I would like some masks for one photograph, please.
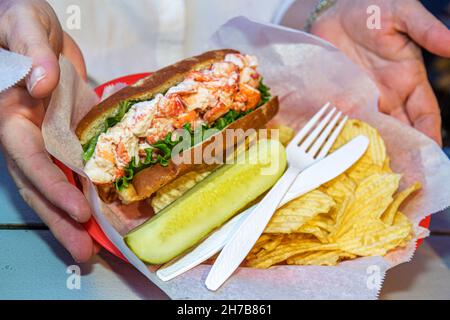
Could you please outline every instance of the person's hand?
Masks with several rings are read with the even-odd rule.
[[[312,33],[331,42],[346,53],[349,57],[367,70],[376,82],[381,92],[379,107],[382,112],[389,114],[403,122],[412,125],[442,145],[440,110],[435,96],[427,77],[427,73],[424,65],[420,46],[435,54],[446,57],[450,57],[450,31],[416,0],[339,0],[334,9],[320,17],[312,27]],[[372,5],[378,5],[381,10],[381,29],[368,29],[367,24],[367,8]]]
[[[429,82],[419,46],[435,54],[446,57],[450,57],[450,31],[430,13],[416,0],[338,0],[335,6],[324,13],[312,26],[311,33],[331,42],[367,71],[376,82],[381,92],[379,108],[382,112],[393,116],[403,122],[413,126],[441,144],[441,120],[439,107],[435,96]],[[381,10],[381,29],[368,29],[367,22],[369,15],[366,11],[370,5],[377,5]]]
[[[51,7],[44,1],[0,0],[0,46],[9,50],[32,57],[33,63],[32,71],[24,84],[0,93],[0,142],[8,164],[8,169],[25,201],[34,209],[56,237],[78,262],[86,261],[99,250],[80,223],[87,221],[91,215],[90,207],[82,192],[68,182],[62,171],[54,164],[46,151],[40,128],[45,112],[45,102],[59,81],[59,70],[58,57],[61,52],[70,59],[80,74],[86,78],[84,62],[81,53],[76,45],[68,35],[63,33],[60,25]]]

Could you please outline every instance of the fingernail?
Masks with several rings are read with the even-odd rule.
[[[71,218],[77,222],[79,222],[79,220],[77,216],[75,215],[69,214]]]
[[[46,71],[42,66],[38,66],[34,68],[33,69],[31,73],[27,82],[27,87],[29,92],[31,93],[34,88],[46,75]]]

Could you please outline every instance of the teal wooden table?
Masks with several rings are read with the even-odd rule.
[[[42,222],[22,200],[9,176],[3,160],[0,156],[0,224],[0,299],[167,299],[167,296],[132,267],[104,251],[87,264],[76,265],[71,257],[57,242]],[[450,220],[448,212],[434,216],[432,224],[433,234],[417,252],[413,262],[396,267],[388,273],[381,295],[381,299],[450,299]],[[79,272],[81,276],[78,281],[74,281],[73,272]]]

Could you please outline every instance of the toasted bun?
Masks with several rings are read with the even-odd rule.
[[[145,169],[136,174],[132,182],[129,186],[120,192],[116,190],[113,184],[107,185],[97,186],[99,194],[103,201],[110,202],[118,198],[124,203],[130,203],[148,198],[159,189],[177,178],[193,170],[213,169],[218,165],[214,163],[189,164],[183,163],[177,164],[171,160],[166,168],[160,165],[156,165]],[[279,109],[278,97],[274,97],[269,102],[243,117],[230,124],[224,129],[241,129],[244,131],[250,129],[261,129],[276,115]],[[219,152],[226,153],[225,144],[226,140],[225,135],[225,130],[222,131],[212,136],[198,145],[184,152],[191,154],[191,159],[194,159],[193,155],[198,151],[202,155],[202,150],[215,141],[221,141],[223,145],[213,148]],[[237,135],[234,145],[245,139],[245,135]],[[217,140],[218,135],[222,135],[223,139]]]
[[[215,62],[222,61],[228,53],[240,53],[231,49],[224,49],[207,52],[198,56],[186,59],[157,71],[139,81],[133,85],[124,88],[106,99],[97,105],[81,120],[76,129],[76,133],[82,145],[86,143],[100,132],[106,119],[117,114],[120,102],[128,100],[149,100],[159,93],[164,93],[170,88],[181,82],[190,71],[208,68]],[[116,190],[113,184],[101,185],[97,186],[100,197],[106,202],[112,202],[118,198],[125,203],[135,202],[149,197],[160,188],[185,173],[198,169],[214,167],[218,164],[176,164],[171,160],[167,167],[156,165],[140,171],[134,178],[132,184],[120,192]],[[278,111],[278,100],[276,96],[267,103],[245,116],[230,124],[226,129],[240,129],[245,130],[263,128],[267,122],[275,116]],[[220,134],[225,135],[224,130],[189,150],[185,151],[193,154],[202,150],[214,141],[215,137]]]
[[[195,70],[199,70],[207,68],[215,62],[223,60],[227,54],[239,52],[231,49],[220,50],[210,51],[194,57],[186,59],[159,70],[144,78],[132,85],[124,88],[106,99],[92,108],[80,122],[76,129],[76,133],[82,145],[86,144],[89,140],[97,135],[101,130],[106,119],[115,115],[119,111],[119,102],[129,100],[149,100],[157,94],[166,92],[170,88],[181,82],[190,71]]]

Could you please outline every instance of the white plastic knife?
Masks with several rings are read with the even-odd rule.
[[[269,220],[266,215],[264,219],[258,220],[256,216],[252,213],[243,222],[227,243],[211,269],[205,282],[208,289],[214,291],[218,289],[232,274],[243,260],[251,248],[248,248],[249,243],[253,244],[263,231]],[[361,148],[361,144],[365,145],[368,144],[367,138],[356,138],[356,143],[352,144],[354,150],[349,149],[347,154],[339,154],[340,158],[332,154],[326,159],[322,160],[321,162],[327,161],[328,166],[324,166],[319,170],[309,171],[307,176],[300,174],[298,178],[308,180],[313,186],[315,181],[319,179],[328,172],[332,172],[339,162],[350,156],[357,150]],[[256,210],[260,208],[259,203],[258,206]]]
[[[280,207],[290,201],[306,193],[319,187],[323,184],[335,178],[352,166],[365,152],[369,144],[369,140],[364,136],[358,136],[342,147],[322,160],[314,164],[302,172],[297,178],[281,202]],[[231,220],[212,234],[192,251],[169,263],[160,268],[156,273],[159,278],[164,281],[168,281],[189,270],[211,257],[222,249],[256,206],[256,204]],[[211,272],[207,280],[209,279]]]

